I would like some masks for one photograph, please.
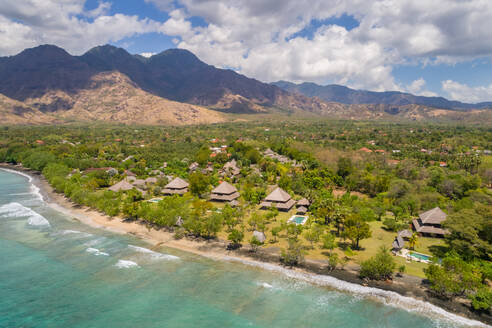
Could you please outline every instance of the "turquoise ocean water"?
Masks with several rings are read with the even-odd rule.
[[[303,275],[276,266],[232,261],[216,261],[165,248],[150,251],[147,245],[137,239],[88,227],[47,206],[27,177],[0,170],[0,327],[283,327],[413,327],[469,327],[476,323],[444,312],[427,304],[398,296],[394,294],[349,284],[326,277]]]

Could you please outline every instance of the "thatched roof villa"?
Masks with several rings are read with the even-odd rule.
[[[404,242],[405,243],[402,237],[403,236],[398,235],[397,236],[393,242],[392,245],[393,250],[397,251],[401,250],[404,246]]]
[[[226,202],[230,202],[240,197],[239,193],[235,187],[229,183],[224,181],[220,185],[213,189],[211,195],[210,200],[215,201]]]
[[[418,219],[414,219],[412,223],[415,231],[425,236],[437,236],[442,237],[449,232],[445,229],[442,228],[442,222],[446,220],[447,214],[437,207],[430,210],[420,214]]]
[[[297,207],[296,213],[299,214],[306,214],[308,210],[308,208],[304,206],[301,206]]]
[[[176,178],[166,185],[162,191],[163,195],[172,195],[177,194],[182,195],[188,192],[188,188],[189,186],[188,182],[187,182],[182,179],[178,177],[176,177]]]
[[[219,172],[220,175],[222,176],[226,176],[226,175],[234,177],[240,174],[240,170],[237,166],[237,162],[233,159],[232,160],[226,163]]]
[[[110,187],[107,189],[116,192],[122,191],[126,191],[130,190],[134,188],[134,186],[128,182],[124,180],[121,181]]]
[[[275,206],[278,210],[284,211],[288,211],[294,206],[296,202],[292,199],[290,195],[281,188],[278,187],[266,197],[260,205],[261,209],[268,209]]]
[[[306,207],[306,208],[310,206],[310,203],[308,199],[304,198],[300,199],[302,200],[297,201],[296,206],[299,207]]]

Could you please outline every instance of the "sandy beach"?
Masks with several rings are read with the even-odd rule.
[[[0,164],[1,167],[26,173],[30,175],[33,179],[32,183],[39,188],[45,202],[54,209],[91,227],[103,229],[120,234],[129,234],[139,238],[148,243],[151,250],[163,246],[172,248],[217,260],[237,261],[258,267],[263,263],[280,267],[280,259],[279,254],[261,250],[253,254],[246,245],[240,250],[230,251],[226,249],[228,242],[219,240],[192,240],[187,238],[175,239],[174,234],[163,229],[156,230],[139,221],[125,221],[119,217],[110,217],[90,208],[75,204],[61,194],[55,192],[49,184],[39,172],[28,170],[20,166],[14,166],[6,164]],[[315,261],[307,259],[301,268],[290,268],[290,271],[305,275],[324,276],[333,277],[347,282],[394,292],[406,297],[410,297],[419,301],[428,302],[439,307],[456,314],[491,324],[492,320],[490,316],[474,312],[462,301],[447,301],[432,296],[426,289],[421,278],[405,275],[386,282],[376,281],[363,281],[358,276],[357,267],[352,266],[328,272],[325,268],[326,264],[320,261]]]

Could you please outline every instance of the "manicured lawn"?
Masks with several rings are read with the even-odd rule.
[[[353,250],[351,255],[339,248],[335,248],[334,252],[338,253],[340,257],[348,256],[350,260],[349,263],[359,264],[363,261],[368,259],[376,254],[382,245],[390,249],[396,233],[384,230],[382,227],[382,223],[378,221],[369,222],[372,233],[372,237],[361,241],[361,250]],[[295,214],[295,208],[289,212],[281,212],[271,223],[267,224],[267,232],[266,230],[267,241],[263,247],[266,248],[287,248],[286,232],[282,231],[276,243],[272,243],[271,229],[276,226],[280,225],[282,221],[288,220],[291,216]],[[420,277],[424,277],[423,269],[427,267],[427,264],[413,261],[409,262],[404,258],[399,256],[395,256],[395,260],[397,264],[397,268],[404,264],[406,268],[406,273],[412,275]],[[431,255],[429,247],[435,245],[444,245],[444,240],[437,238],[433,238],[419,237],[415,250],[418,252]],[[320,248],[321,243],[314,245],[314,249],[309,249],[306,258],[321,260],[327,260],[327,251]],[[245,236],[243,244],[247,245],[252,236],[252,231],[248,231],[248,218],[244,218]],[[223,231],[219,233],[219,238],[227,240],[227,232]],[[301,235],[300,239],[306,247],[311,245]],[[350,245],[350,241],[338,239],[341,244],[345,243]],[[266,213],[266,211],[260,211],[260,213]],[[310,225],[308,220],[306,226]]]

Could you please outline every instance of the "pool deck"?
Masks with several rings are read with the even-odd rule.
[[[418,253],[420,252],[411,251],[407,249],[401,249],[397,254],[397,255],[405,258],[409,261],[413,261],[425,263],[429,263],[432,261],[428,260],[425,260],[412,255],[412,253],[416,254],[420,254],[429,258],[429,260],[432,256],[426,254]]]
[[[297,225],[303,225],[307,222],[308,218],[308,216],[302,215],[293,215],[287,222],[291,223],[295,223]],[[303,220],[302,222],[298,222],[297,218],[303,218]]]

